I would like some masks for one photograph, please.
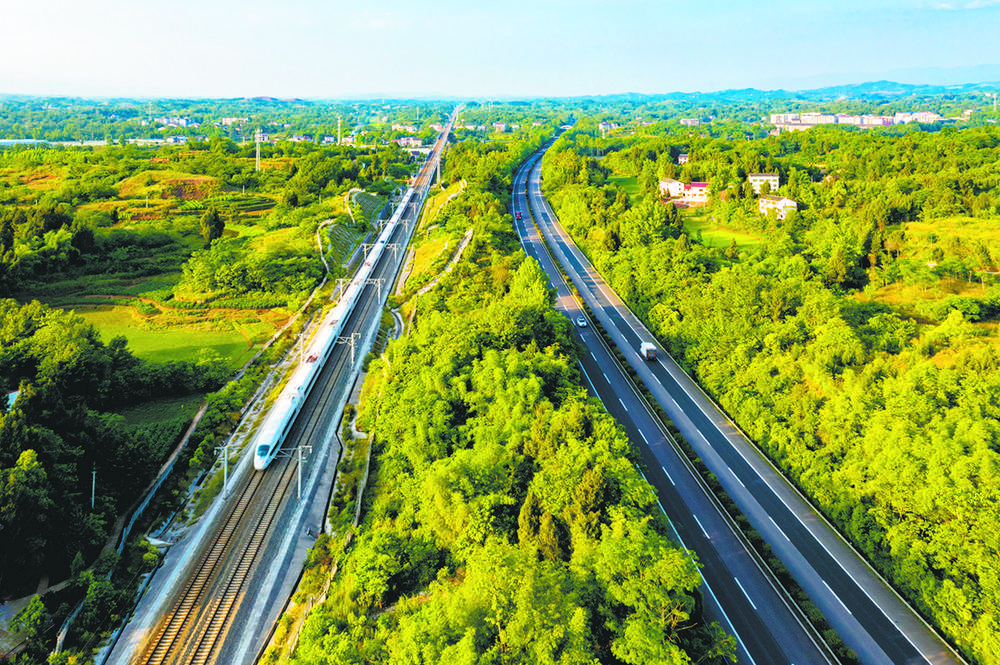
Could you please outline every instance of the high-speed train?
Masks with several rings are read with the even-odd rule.
[[[338,304],[325,316],[319,328],[313,336],[300,362],[254,436],[253,442],[255,470],[264,470],[275,457],[339,337],[365,286],[394,232],[404,211],[415,194],[415,190],[411,187],[405,193],[400,205],[385,226],[361,267],[350,282]]]

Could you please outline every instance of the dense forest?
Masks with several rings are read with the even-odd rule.
[[[903,593],[975,662],[1000,661],[1000,400],[1000,355],[997,351],[1000,290],[995,281],[1000,218],[1000,130],[991,126],[928,132],[915,127],[865,132],[826,128],[756,140],[725,140],[664,127],[606,139],[586,120],[558,141],[544,161],[544,185],[561,219],[613,286],[717,401]],[[745,176],[760,172],[780,174],[780,194],[798,201],[798,210],[779,220],[774,212],[762,216]],[[681,211],[658,199],[659,178],[710,182],[712,197],[708,208]],[[680,152],[690,155],[688,164],[676,164]]]
[[[569,322],[554,312],[545,274],[521,250],[505,210],[512,169],[538,141],[529,144],[461,143],[450,150],[448,178],[467,179],[468,187],[433,223],[460,233],[471,225],[475,238],[453,273],[421,299],[413,329],[369,364],[360,420],[375,438],[370,485],[366,491],[364,517],[326,600],[308,618],[293,663],[377,662],[702,663],[723,662],[734,655],[735,640],[701,619],[697,562],[670,540],[652,490],[635,469],[636,454],[621,430],[581,384]],[[335,557],[340,535],[321,541],[313,562]]]
[[[54,310],[35,302],[21,306],[9,299],[0,301],[0,374],[7,389],[21,389],[10,406],[0,398],[0,554],[0,589],[22,591],[42,574],[65,575],[72,560],[81,553],[88,562],[96,556],[117,516],[138,496],[179,434],[184,421],[171,421],[141,428],[128,425],[111,411],[154,397],[217,389],[229,371],[212,361],[197,365],[186,363],[149,364],[135,359],[120,337],[103,344],[93,328],[71,313]],[[90,496],[93,471],[100,478],[93,507]]]

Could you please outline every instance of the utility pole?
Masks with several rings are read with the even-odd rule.
[[[225,444],[220,446],[216,447],[216,452],[223,451],[224,459],[224,477],[223,496],[228,498],[228,452],[229,446]]]
[[[354,332],[348,337],[338,337],[336,343],[340,344],[345,343],[350,344],[351,348],[351,363],[353,367],[355,361],[356,339],[361,333]]]
[[[381,302],[381,287],[383,282],[383,278],[371,278],[366,280],[366,284],[371,285],[376,285],[377,287],[378,298]]]
[[[92,487],[91,506],[92,511],[95,507],[96,487],[96,463],[94,463],[92,474]]]
[[[256,162],[255,167],[258,173],[261,169],[261,165],[260,146],[263,138],[262,134],[262,130],[258,128],[255,133],[256,153]]]
[[[298,482],[297,493],[297,499],[301,499],[302,470],[303,460],[303,447],[308,449],[307,453],[311,453],[312,449],[312,445],[299,445],[297,448],[297,478]]]
[[[342,125],[342,120],[341,116],[338,116],[338,128],[337,141],[338,145],[341,144],[342,140],[342,133],[341,129]]]

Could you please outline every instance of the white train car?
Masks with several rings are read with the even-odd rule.
[[[402,215],[416,191],[409,187],[392,217],[386,224],[362,265],[350,282],[337,305],[328,313],[313,337],[299,364],[255,434],[252,445],[254,452],[254,467],[258,470],[265,470],[281,447],[344,327],[385,248],[394,233]]]

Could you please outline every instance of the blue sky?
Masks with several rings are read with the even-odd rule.
[[[797,89],[886,77],[918,83],[924,69],[1000,65],[1000,0],[876,0],[740,2],[733,0],[624,0],[615,2],[584,0],[421,1],[217,0],[38,0],[5,4],[0,39],[0,93],[102,96],[278,97],[337,98],[365,95],[489,97],[709,91],[745,87]]]

